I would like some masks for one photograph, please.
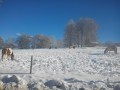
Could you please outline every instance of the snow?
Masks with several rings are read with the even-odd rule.
[[[49,89],[53,90],[56,88],[64,90],[80,90],[80,88],[85,88],[85,90],[92,90],[96,88],[98,88],[95,90],[104,90],[104,88],[107,90],[112,90],[120,87],[120,47],[118,47],[118,54],[114,54],[114,52],[112,52],[105,54],[103,53],[105,48],[106,47],[83,47],[85,48],[67,49],[69,48],[53,49],[14,49],[15,59],[14,61],[4,59],[2,62],[0,58],[0,75],[1,81],[6,77],[12,77],[15,75],[17,75],[15,76],[23,79],[17,79],[20,80],[24,79],[23,83],[28,83],[29,87],[33,86],[34,88],[38,88],[37,87],[41,88],[46,87],[46,90],[50,90]],[[31,56],[33,56],[33,61],[32,66],[33,64],[32,70],[32,74],[29,74],[30,70],[30,66]],[[42,87],[38,87],[40,86],[38,85],[42,85]],[[32,84],[35,83],[34,85]]]

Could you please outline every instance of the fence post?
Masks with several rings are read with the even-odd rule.
[[[30,67],[30,75],[32,72],[32,66],[33,56],[31,56],[31,60]]]

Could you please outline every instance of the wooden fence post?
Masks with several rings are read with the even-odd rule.
[[[31,56],[31,60],[30,67],[30,75],[32,72],[32,66],[33,56]]]

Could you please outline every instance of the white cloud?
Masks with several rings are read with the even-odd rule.
[[[17,36],[20,36],[22,34],[20,33],[16,33]]]

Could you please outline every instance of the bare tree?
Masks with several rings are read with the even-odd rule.
[[[97,35],[98,25],[94,19],[88,18],[82,18],[84,19],[79,19],[77,23],[76,23],[72,20],[70,20],[70,21],[66,27],[65,32],[64,38],[64,42],[65,46],[69,47],[73,45],[78,45],[79,47],[80,43],[82,48],[83,44],[87,46],[93,45],[93,41],[94,43],[97,42],[97,38],[98,40]]]
[[[72,20],[71,19],[67,26],[65,30],[64,41],[65,46],[69,47],[75,44],[76,44],[76,30],[75,32],[76,28],[76,25],[74,21]]]
[[[18,46],[18,48],[22,49],[26,49],[30,48],[31,44],[31,36],[27,34],[23,34],[19,36],[18,37],[16,41]]]
[[[77,29],[79,36],[78,34],[79,37],[77,38],[81,37],[80,42],[81,40],[81,48],[84,43],[86,45],[89,46],[91,42],[96,42],[97,40],[97,34],[98,26],[96,22],[94,22],[96,21],[90,18],[82,18],[84,19],[79,19],[77,23]]]

